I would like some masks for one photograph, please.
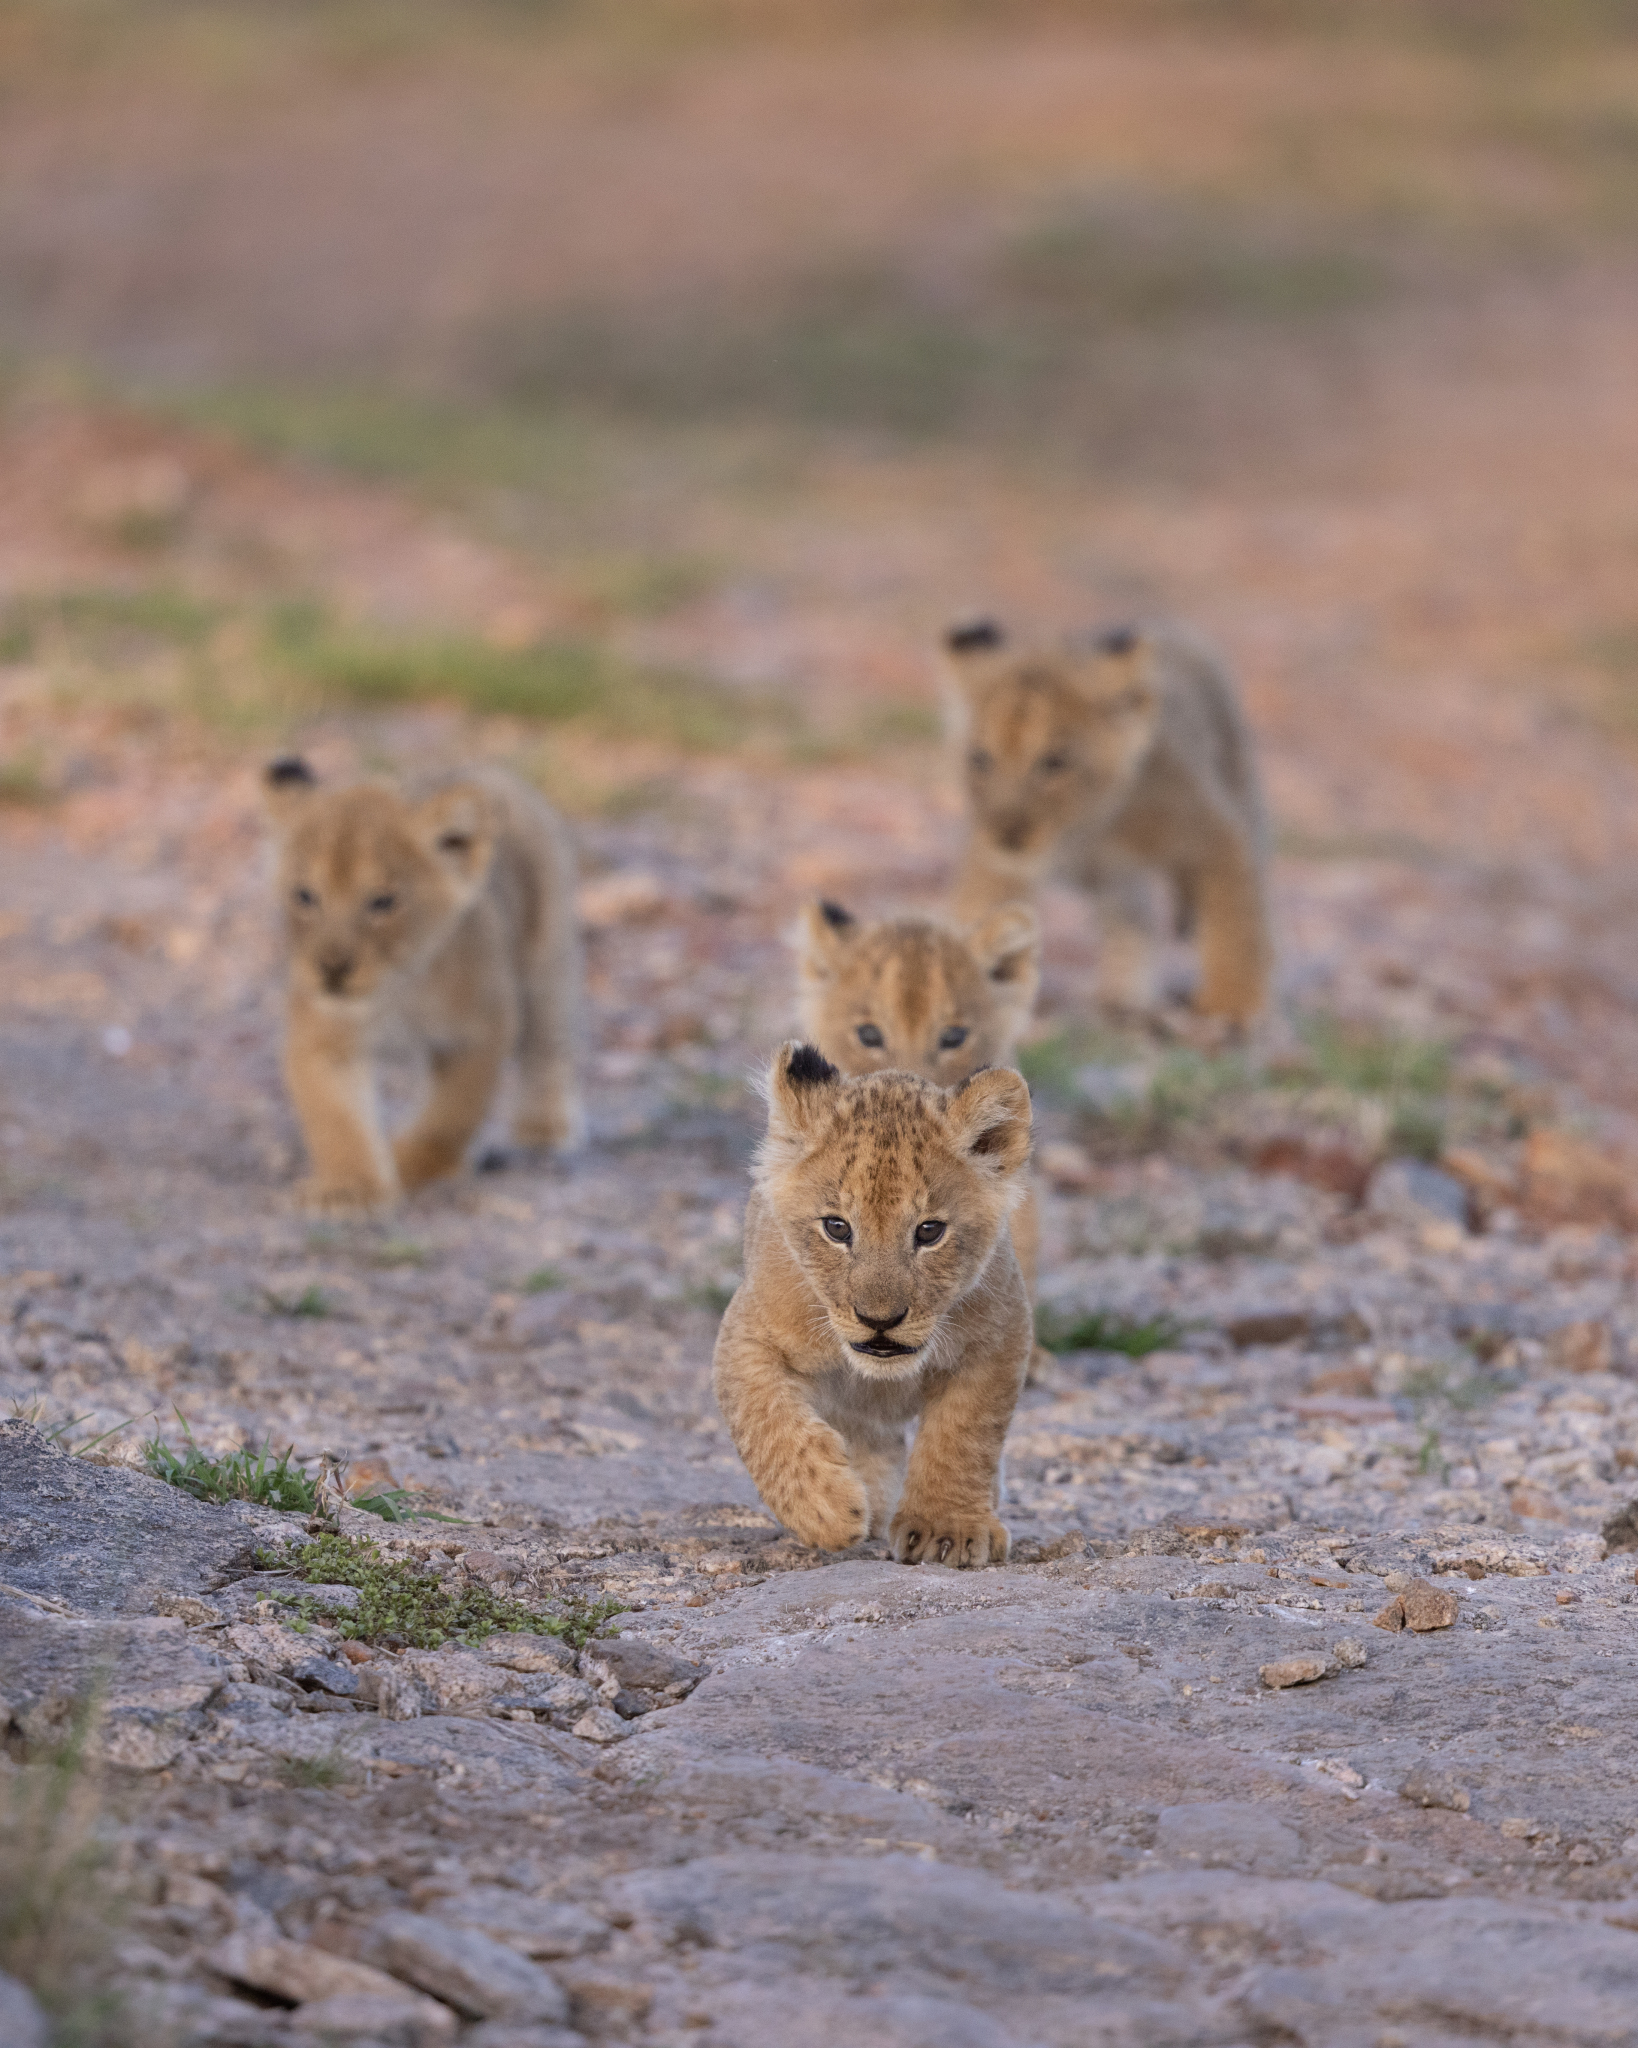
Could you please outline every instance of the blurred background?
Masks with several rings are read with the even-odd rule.
[[[487,753],[535,775],[580,826],[592,929],[648,934],[593,959],[606,1079],[689,1047],[726,1084],[788,1016],[781,933],[800,895],[822,888],[864,909],[939,897],[960,829],[931,653],[945,621],[983,608],[1043,630],[1160,612],[1193,620],[1230,656],[1264,748],[1276,822],[1287,1009],[1496,1061],[1508,1087],[1556,1077],[1624,1116],[1633,1096],[1634,735],[1638,735],[1638,9],[1617,0],[1181,0],[799,5],[792,0],[8,0],[0,9],[0,768],[17,938],[69,949],[14,975],[12,1004],[144,1040],[142,971],[269,973],[234,905],[260,903],[253,769],[291,742],[334,769]],[[1043,1038],[1080,1029],[1096,937],[1075,898],[1051,898]],[[1081,1071],[1085,1034],[1037,1075]]]

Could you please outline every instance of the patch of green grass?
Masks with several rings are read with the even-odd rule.
[[[422,1268],[428,1264],[432,1255],[428,1247],[412,1239],[386,1239],[374,1248],[372,1258],[375,1265],[383,1269]]]
[[[1443,1151],[1446,1137],[1446,1121],[1436,1105],[1423,1098],[1412,1098],[1398,1103],[1393,1111],[1388,1134],[1388,1150],[1396,1155],[1412,1157],[1428,1163],[1436,1162]]]
[[[1167,1315],[1141,1320],[1106,1311],[1067,1315],[1044,1307],[1036,1312],[1037,1338],[1044,1347],[1055,1353],[1095,1350],[1115,1351],[1137,1359],[1161,1350],[1174,1348],[1187,1336],[1187,1326]]]
[[[0,1971],[29,1987],[51,2018],[54,2048],[133,2048],[152,2039],[125,2009],[110,1977],[114,1939],[124,1903],[110,1876],[107,1850],[99,1834],[97,1788],[86,1761],[96,1722],[96,1699],[79,1700],[53,1753],[6,1772],[0,1783]]]
[[[688,1288],[683,1298],[692,1306],[703,1309],[719,1317],[723,1313],[737,1290],[736,1286],[720,1283],[707,1282]]]
[[[1451,1085],[1453,1050],[1447,1041],[1423,1040],[1391,1032],[1373,1024],[1348,1022],[1324,1015],[1311,1015],[1300,1023],[1299,1033],[1312,1063],[1312,1076],[1325,1084],[1358,1093],[1391,1096],[1432,1096],[1442,1094]]]
[[[522,1290],[525,1294],[533,1295],[559,1288],[566,1284],[566,1278],[557,1267],[547,1264],[534,1269],[522,1282]]]
[[[357,1765],[338,1746],[309,1757],[292,1757],[281,1760],[277,1770],[278,1781],[290,1789],[329,1789],[352,1781],[357,1775]]]
[[[41,761],[34,754],[22,754],[0,764],[0,805],[18,808],[38,808],[54,802],[57,793],[51,786]]]
[[[408,1559],[387,1556],[371,1543],[329,1534],[294,1552],[260,1552],[257,1559],[259,1569],[287,1571],[308,1584],[352,1586],[361,1595],[356,1609],[331,1608],[315,1597],[298,1598],[297,1611],[301,1619],[321,1619],[344,1638],[429,1649],[451,1642],[478,1643],[495,1633],[517,1631],[555,1635],[579,1649],[622,1606],[618,1601],[572,1602],[557,1611],[536,1608],[470,1583],[452,1589],[426,1567]]]
[[[296,1295],[283,1295],[271,1289],[262,1289],[263,1299],[270,1313],[295,1319],[325,1319],[335,1314],[333,1305],[321,1287],[315,1283],[308,1286]]]
[[[199,1499],[218,1504],[240,1499],[288,1512],[315,1513],[319,1506],[318,1483],[290,1446],[275,1457],[268,1441],[258,1448],[246,1443],[231,1453],[209,1455],[197,1444],[186,1418],[177,1412],[186,1443],[180,1452],[156,1436],[143,1444],[144,1461],[150,1473]],[[424,1518],[407,1489],[394,1488],[353,1498],[350,1505],[392,1524]]]
[[[160,647],[193,649],[202,646],[225,615],[219,606],[204,604],[164,586],[126,590],[90,587],[16,598],[0,612],[0,660],[25,661],[50,644],[73,646],[102,662],[116,662]]]
[[[31,1400],[13,1399],[11,1406],[13,1418],[33,1424],[48,1441],[54,1443],[69,1456],[87,1457],[138,1419],[130,1416],[108,1429],[88,1438],[77,1438],[72,1434],[80,1425],[90,1419],[90,1413],[71,1416],[47,1428],[45,1418],[47,1412],[44,1402],[37,1397]]]
[[[199,1447],[185,1418],[180,1418],[186,1442],[180,1453],[156,1436],[142,1446],[146,1468],[155,1476],[201,1500],[218,1504],[242,1500],[291,1512],[314,1513],[318,1505],[317,1485],[289,1446],[275,1458],[266,1442],[258,1450],[246,1444],[234,1452],[212,1456]]]

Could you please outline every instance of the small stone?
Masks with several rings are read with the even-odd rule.
[[[1614,1511],[1603,1523],[1601,1532],[1605,1548],[1604,1555],[1608,1557],[1623,1552],[1638,1551],[1638,1497],[1634,1497],[1622,1507]]]
[[[1317,1681],[1328,1675],[1331,1667],[1326,1659],[1315,1657],[1294,1657],[1268,1663],[1259,1668],[1259,1679],[1267,1689],[1281,1689]]]
[[[1361,1642],[1354,1638],[1343,1638],[1334,1643],[1332,1650],[1333,1663],[1338,1670],[1353,1670],[1363,1668],[1367,1662],[1366,1650]]]
[[[8,2048],[47,2048],[48,2030],[44,2014],[26,1987],[11,1976],[0,1973],[0,2041]]]
[[[1450,1223],[1465,1232],[1468,1216],[1468,1193],[1462,1182],[1450,1174],[1415,1159],[1397,1158],[1385,1162],[1372,1176],[1364,1205],[1369,1212],[1385,1219],[1421,1228],[1431,1223]]]
[[[211,1625],[223,1621],[224,1615],[221,1609],[193,1596],[172,1592],[163,1592],[155,1595],[152,1611],[157,1615],[178,1618],[191,1627]]]
[[[585,2036],[573,2030],[546,2024],[490,2021],[481,2024],[463,2036],[462,2048],[585,2048]]]
[[[1405,1627],[1405,1613],[1403,1597],[1398,1595],[1373,1617],[1372,1625],[1395,1633]]]
[[[593,1641],[582,1651],[579,1662],[582,1674],[594,1683],[612,1674],[623,1688],[661,1694],[674,1699],[683,1697],[707,1676],[707,1667],[674,1654],[641,1635],[634,1634]]]
[[[1310,1319],[1305,1311],[1272,1311],[1235,1318],[1225,1326],[1226,1334],[1237,1349],[1282,1346],[1300,1341],[1309,1333]]]
[[[493,2018],[563,2022],[568,2018],[568,2001],[555,1979],[537,1964],[476,1929],[453,1926],[422,1914],[395,1912],[378,1921],[365,1935],[365,1952],[385,1968],[445,2002],[469,2019]]]
[[[559,1637],[518,1632],[494,1636],[484,1646],[484,1654],[489,1662],[510,1670],[533,1673],[550,1671],[573,1672],[576,1662],[575,1651]]]
[[[581,922],[592,930],[609,929],[621,924],[645,921],[658,915],[665,908],[666,896],[663,885],[655,875],[641,871],[628,871],[608,875],[582,884],[577,894],[577,906]]]
[[[1530,1839],[1542,1832],[1539,1824],[1529,1817],[1515,1816],[1504,1818],[1500,1824],[1500,1833],[1505,1837],[1511,1839]]]
[[[343,1698],[351,1698],[359,1692],[359,1674],[348,1661],[339,1661],[320,1656],[311,1656],[291,1669],[290,1677],[307,1692],[321,1692]]]
[[[1471,1794],[1451,1776],[1430,1765],[1423,1765],[1412,1771],[1399,1787],[1399,1796],[1410,1803],[1426,1808],[1437,1808],[1466,1813],[1471,1807]]]
[[[362,1676],[361,1695],[373,1694],[378,1713],[383,1720],[400,1722],[418,1718],[430,1710],[431,1703],[428,1693],[413,1671],[385,1663],[378,1663]]]
[[[1044,1145],[1036,1156],[1038,1168],[1052,1187],[1060,1193],[1086,1192],[1095,1184],[1096,1173],[1092,1160],[1081,1146],[1064,1140]]]
[[[331,1995],[302,2005],[297,2014],[302,2033],[327,2044],[366,2043],[368,2048],[438,2048],[454,2039],[458,2023],[455,2015],[444,2003],[406,1993],[396,1984],[390,1997],[354,1992]]]
[[[212,1969],[233,1981],[298,2005],[338,1996],[357,1995],[414,2007],[426,2003],[384,1971],[364,1961],[341,1957],[303,1943],[280,1939],[257,1940],[240,1932],[219,1943],[207,1958]]]
[[[609,1708],[595,1707],[582,1714],[573,1724],[570,1732],[580,1739],[600,1744],[609,1744],[623,1739],[632,1732],[628,1724]]]
[[[1585,1319],[1564,1324],[1551,1332],[1547,1340],[1547,1356],[1550,1369],[1577,1375],[1608,1372],[1613,1364],[1613,1341],[1608,1324],[1599,1319]]]
[[[1458,1618],[1460,1610],[1459,1596],[1454,1592],[1435,1588],[1424,1579],[1417,1579],[1401,1596],[1405,1624],[1411,1631],[1426,1632],[1452,1627]]]

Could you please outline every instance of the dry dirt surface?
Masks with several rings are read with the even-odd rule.
[[[97,1713],[68,1813],[106,1850],[85,1968],[125,2002],[63,2021],[95,2048],[566,2048],[603,2041],[729,2048],[1455,2048],[1638,2044],[1638,1088],[1638,770],[1630,730],[1638,439],[1630,353],[1638,267],[1619,223],[1630,52],[1490,81],[1446,55],[1090,29],[1048,8],[1028,33],[817,47],[730,39],[400,55],[363,42],[325,70],[252,65],[238,17],[160,89],[93,66],[9,103],[0,148],[0,328],[8,351],[170,385],[115,406],[55,371],[19,371],[0,416],[0,1580],[5,1907],[27,1891],[27,1799],[91,1698]],[[1276,813],[1280,1015],[1250,1049],[1094,1018],[1095,930],[1073,894],[1049,891],[1042,1012],[1028,1047],[1043,1205],[1043,1326],[1061,1348],[1021,1400],[1005,1464],[1012,1562],[972,1575],[804,1550],[761,1509],[713,1408],[708,1377],[759,1121],[747,1074],[792,1027],[791,919],[820,891],[863,913],[939,901],[960,835],[928,651],[942,622],[979,605],[1052,627],[1155,611],[1198,622],[1239,670]],[[279,966],[256,770],[292,742],[332,774],[486,757],[539,778],[575,826],[589,958],[588,1147],[565,1163],[496,1156],[380,1220],[317,1221],[294,1207],[300,1141],[279,1081]],[[392,454],[397,483],[266,456],[196,417],[263,418],[247,379],[380,376],[463,403],[507,460],[473,478]],[[470,1647],[360,1643],[294,1608],[277,1552],[335,1529],[468,1591],[601,1627],[582,1643],[523,1627]],[[1112,324],[1060,451],[994,365],[1049,358],[1084,301],[1024,260],[1117,262],[1148,322],[1190,235],[1229,247],[1197,327]],[[876,339],[855,370],[884,417],[848,414],[825,381],[719,411],[718,365],[758,360],[795,303],[818,331],[838,294]],[[147,1471],[142,1443],[272,1446],[326,1476],[318,1515],[197,1502]],[[1359,310],[1267,314],[1344,217],[1369,269],[1386,219],[1434,223]],[[511,656],[567,644],[610,665],[601,705],[548,723],[496,702]],[[951,425],[888,418],[929,376],[927,308],[979,351]],[[543,428],[500,388],[522,325],[579,408]],[[372,684],[345,635],[439,659],[448,689]],[[326,385],[312,404],[355,453],[384,417]],[[418,1518],[391,1524],[352,1505],[351,1493],[403,1488]],[[1093,239],[1038,240],[1093,191]],[[34,2024],[0,1977],[0,2041]],[[661,671],[682,695],[620,696]]]

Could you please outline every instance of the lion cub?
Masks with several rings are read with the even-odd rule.
[[[897,1560],[966,1566],[1005,1561],[1010,1537],[998,1517],[1000,1456],[1031,1348],[1031,1314],[1005,1220],[1018,1195],[1030,1141],[1029,1093],[1020,1075],[1004,1069],[981,1072],[949,1090],[898,1071],[845,1080],[813,1047],[792,1041],[777,1053],[768,1074],[769,1130],[756,1162],[745,1230],[745,1277],[722,1321],[714,1357],[715,1392],[736,1446],[769,1509],[804,1542],[832,1550],[884,1531]],[[920,1420],[906,1468],[906,1427]]]
[[[263,778],[268,808],[281,838],[279,880],[290,951],[285,1072],[314,1170],[303,1192],[310,1206],[326,1209],[371,1208],[456,1169],[488,1110],[508,1052],[518,1054],[521,1093],[512,1131],[520,1144],[567,1147],[583,1135],[574,1060],[580,988],[580,952],[572,899],[574,862],[564,827],[546,803],[522,782],[493,769],[469,772],[406,795],[374,781],[327,790],[302,760],[274,761]],[[412,1125],[389,1144],[381,1129],[374,1062],[382,1040],[406,1032],[425,1050],[430,1079],[428,1097]]]
[[[1102,916],[1102,998],[1121,1007],[1145,1009],[1155,1001],[1154,945],[1161,923],[1156,886],[1170,880],[1179,931],[1198,927],[1200,974],[1195,1006],[1205,1014],[1245,1025],[1266,1006],[1272,958],[1265,879],[1267,833],[1252,743],[1229,675],[1212,655],[1182,633],[1158,628],[1122,630],[1055,648],[1011,648],[993,622],[955,628],[947,637],[957,733],[964,745],[971,828],[957,889],[957,911],[971,920],[1001,901],[1029,894],[1051,866],[1098,894]]]
[[[804,905],[798,939],[799,997],[803,1029],[825,1058],[850,1077],[894,1068],[945,1086],[955,1085],[982,1067],[1012,1065],[1018,1037],[1031,1015],[1039,983],[1039,926],[1034,911],[1025,903],[1004,904],[963,935],[927,918],[903,918],[865,926],[833,901]],[[1032,1299],[1038,1260],[1039,1214],[1027,1175],[1009,1227]]]

